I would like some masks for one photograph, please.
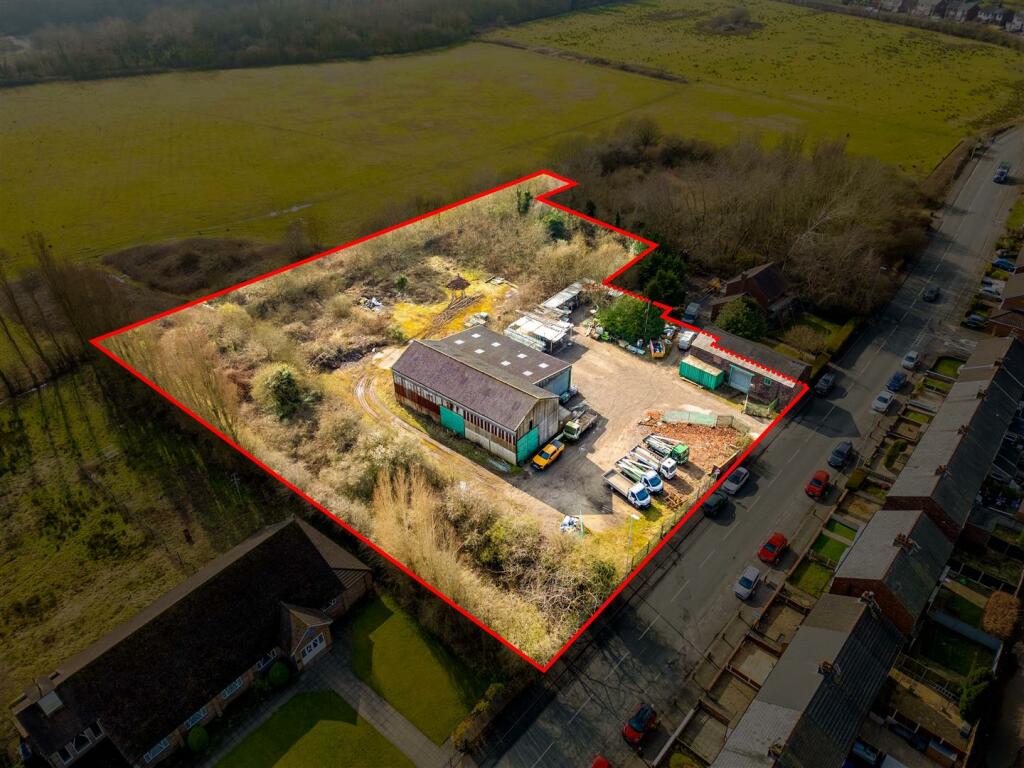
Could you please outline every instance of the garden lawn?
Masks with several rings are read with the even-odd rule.
[[[992,651],[937,624],[933,622],[920,634],[920,645],[918,654],[946,669],[966,677],[975,669],[990,669],[994,656]]]
[[[711,112],[753,130],[792,131],[812,137],[847,137],[850,149],[900,166],[913,176],[926,176],[963,136],[1020,113],[1023,98],[1018,85],[1024,75],[1024,56],[1010,49],[886,23],[763,0],[748,0],[742,4],[759,28],[744,32],[721,34],[706,30],[707,21],[735,7],[733,0],[649,0],[601,7],[493,31],[491,37],[659,69],[688,79],[696,116]],[[717,130],[708,121],[703,130]]]
[[[825,528],[829,531],[847,540],[851,541],[855,538],[857,531],[856,529],[832,518],[826,524]]]
[[[289,700],[262,725],[217,764],[217,768],[315,768],[330,766],[343,766],[347,768],[375,768],[379,766],[412,767],[413,763],[369,724],[357,715],[356,711],[336,693],[329,691],[299,693]]]
[[[938,359],[934,368],[935,372],[950,378],[957,378],[960,368],[965,361],[953,357],[943,356]]]
[[[794,571],[790,579],[794,585],[810,595],[817,597],[823,593],[833,573],[824,566],[806,558]]]
[[[815,552],[824,557],[834,562],[837,562],[849,545],[821,533],[812,546]]]
[[[365,603],[357,610],[352,620],[352,663],[355,674],[385,699],[435,743],[441,744],[447,739],[455,725],[467,714],[481,697],[491,681],[474,674],[418,626],[390,597],[384,595]]]

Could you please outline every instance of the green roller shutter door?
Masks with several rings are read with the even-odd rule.
[[[461,436],[465,436],[465,422],[463,417],[447,408],[440,405],[440,422],[443,427]]]
[[[518,441],[517,446],[517,463],[523,463],[537,452],[539,448],[539,428],[535,427]]]

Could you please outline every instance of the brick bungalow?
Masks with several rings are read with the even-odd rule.
[[[46,676],[40,678],[11,706],[24,753],[30,752],[36,762],[60,768],[79,762],[96,764],[89,753],[103,754],[103,766],[153,766],[185,744],[189,730],[216,718],[280,658],[301,670],[332,645],[331,623],[373,587],[370,568],[305,522],[292,518],[261,531],[219,557],[171,591]]]

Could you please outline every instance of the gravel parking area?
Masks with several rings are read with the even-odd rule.
[[[604,484],[602,476],[621,457],[652,431],[662,431],[642,424],[651,412],[682,411],[734,416],[738,427],[755,434],[764,427],[717,396],[681,379],[678,374],[678,350],[661,361],[638,357],[617,346],[578,335],[574,346],[559,356],[573,361],[573,382],[599,418],[578,444],[568,443],[565,454],[549,468],[541,472],[528,467],[513,481],[516,487],[565,514],[584,515],[587,528],[601,530],[626,522],[631,508]],[[728,447],[740,438],[741,434],[727,427],[712,428],[683,425],[671,428],[690,443],[693,460],[672,484],[681,492],[689,493],[712,467],[733,453]]]

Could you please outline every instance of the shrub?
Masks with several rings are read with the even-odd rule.
[[[197,725],[188,732],[187,739],[187,744],[190,751],[196,754],[202,754],[208,749],[210,740],[208,732],[203,725]]]
[[[851,472],[846,483],[846,489],[850,491],[855,491],[861,488],[867,476],[866,469],[858,467]]]
[[[660,311],[649,303],[624,295],[597,313],[598,322],[613,336],[634,343],[638,340],[646,341],[657,338],[661,335],[664,325],[660,317]]]
[[[976,722],[981,715],[988,701],[992,679],[992,674],[990,670],[982,668],[972,671],[963,685],[960,696],[959,705],[961,716],[969,722]]]
[[[271,687],[275,689],[279,689],[285,686],[289,682],[291,675],[291,671],[287,664],[281,661],[276,661],[269,670],[267,678]]]
[[[825,350],[828,340],[827,335],[805,325],[796,325],[785,332],[782,337],[783,341],[796,348],[816,355]]]
[[[264,367],[254,376],[253,395],[261,409],[273,413],[281,420],[292,418],[320,399],[319,394],[308,387],[294,367],[285,363],[276,363]]]
[[[338,320],[346,319],[351,316],[354,304],[353,298],[342,292],[331,297],[327,303],[327,312],[333,319]]]
[[[883,461],[887,468],[892,468],[899,457],[907,449],[907,443],[903,440],[894,440],[886,450]]]
[[[851,319],[829,334],[824,351],[833,356],[841,350],[848,340],[857,326],[856,321]]]
[[[767,322],[761,309],[756,302],[748,297],[744,296],[727,303],[717,318],[717,323],[722,329],[753,341],[759,341],[767,331]]]
[[[1015,596],[1002,592],[997,592],[989,598],[982,616],[981,627],[984,631],[1006,641],[1011,638],[1016,628],[1020,613],[1020,600]]]

